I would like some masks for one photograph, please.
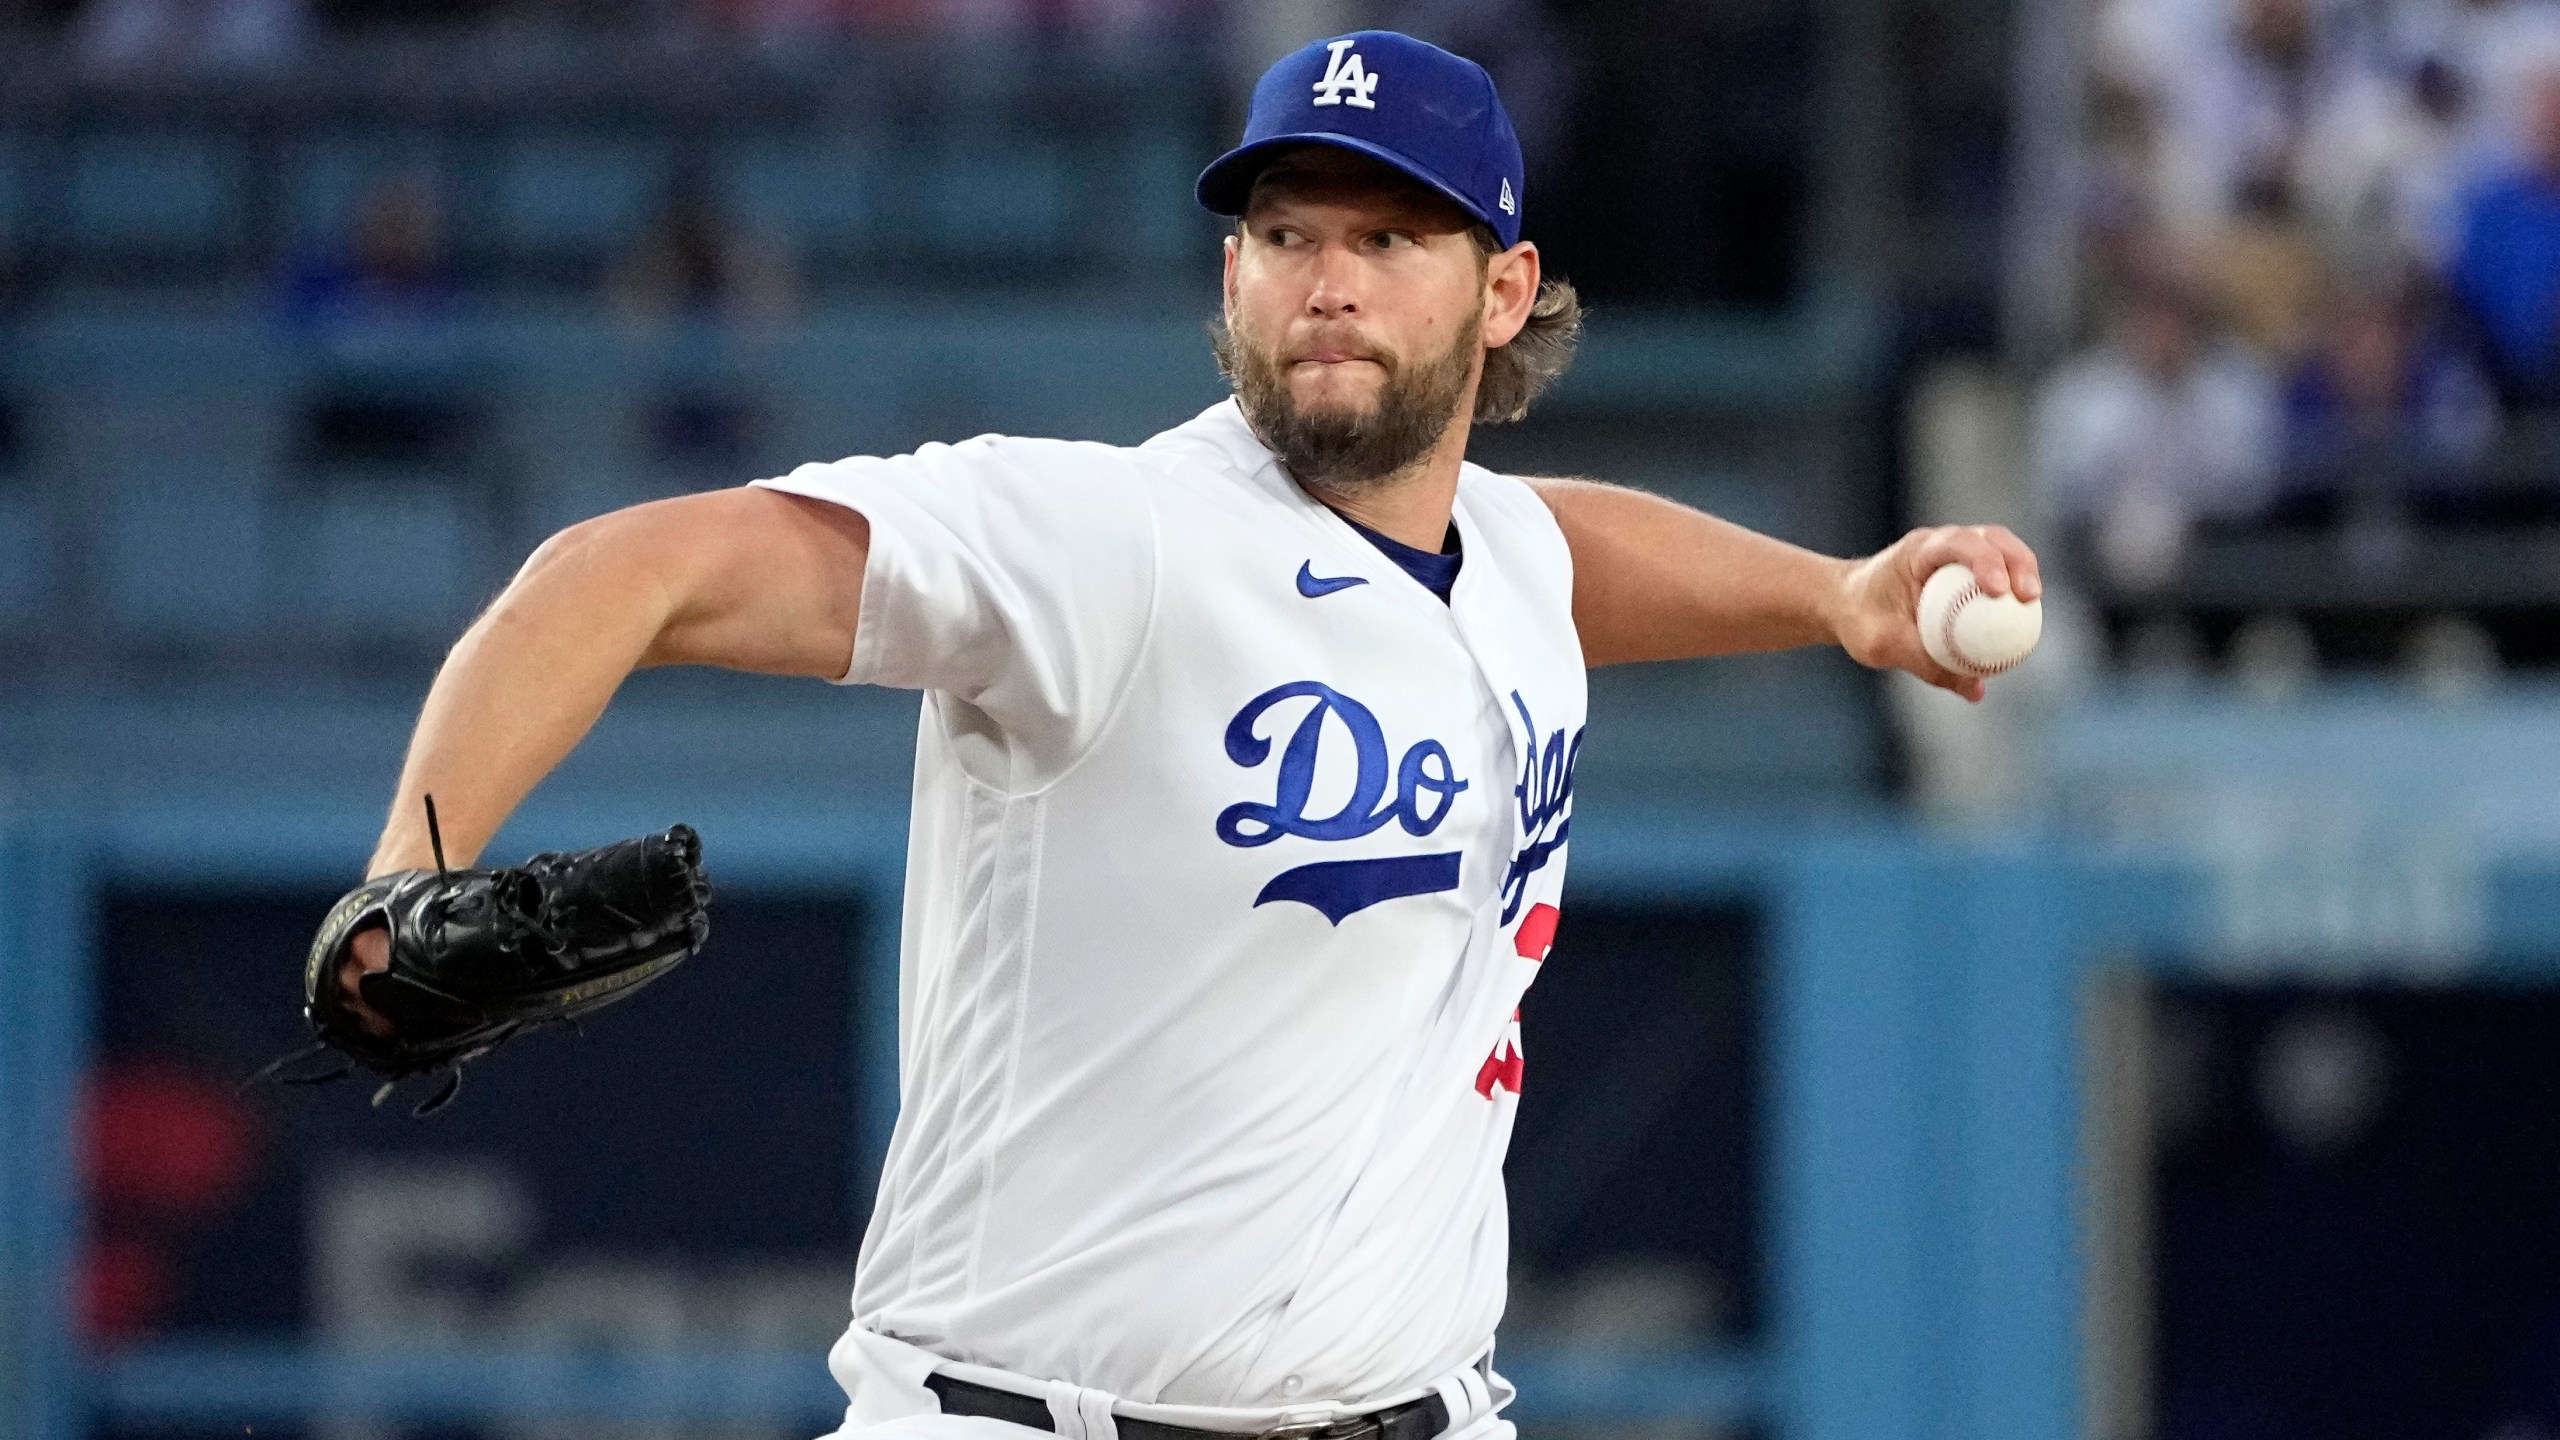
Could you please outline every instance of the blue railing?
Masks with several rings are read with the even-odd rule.
[[[2071,1215],[2077,1125],[2071,1077],[2074,993],[2086,959],[2124,932],[2095,933],[2091,895],[2111,878],[2047,855],[1947,851],[1886,828],[1718,823],[1618,809],[1579,817],[1572,896],[1626,898],[1754,896],[1770,918],[1767,987],[1770,1284],[1765,1349],[1700,1355],[1505,1355],[1502,1365],[1523,1387],[1520,1415],[1546,1420],[1753,1419],[1791,1440],[1867,1440],[1880,1435],[1975,1440],[2050,1440],[2076,1428],[2078,1260]],[[93,957],[88,908],[101,883],[170,874],[307,883],[343,870],[343,847],[287,843],[275,795],[198,793],[153,807],[15,815],[0,842],[0,1067],[8,1095],[7,1289],[16,1332],[9,1440],[70,1440],[98,1420],[269,1423],[341,1406],[438,1419],[600,1411],[668,1416],[835,1413],[824,1373],[807,1356],[346,1355],[288,1344],[155,1346],[84,1361],[75,1347],[65,1281],[77,1202],[67,1147]],[[774,806],[728,859],[728,883],[895,894],[897,814],[812,811]],[[617,831],[630,817],[625,796],[539,802],[524,820],[525,841]],[[370,806],[344,808],[314,830],[360,837]],[[2155,941],[2181,922],[2149,909],[2136,917]],[[877,1117],[855,1121],[876,1144]]]

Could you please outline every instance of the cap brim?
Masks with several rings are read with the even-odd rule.
[[[1241,216],[1256,176],[1283,150],[1311,144],[1326,145],[1366,155],[1419,182],[1449,200],[1474,219],[1500,231],[1501,223],[1428,168],[1386,147],[1351,136],[1321,131],[1267,137],[1237,148],[1213,161],[1199,176],[1194,192],[1201,206],[1218,215]]]

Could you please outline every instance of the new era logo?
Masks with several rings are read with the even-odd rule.
[[[1376,109],[1372,94],[1380,77],[1367,71],[1363,59],[1352,50],[1356,40],[1346,38],[1329,43],[1327,69],[1322,79],[1313,86],[1315,97],[1312,103],[1318,107],[1348,103],[1355,108]]]
[[[1506,176],[1502,181],[1498,201],[1498,207],[1505,214],[1516,214],[1516,202],[1510,183]]]

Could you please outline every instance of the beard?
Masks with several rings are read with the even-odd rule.
[[[1211,326],[1216,358],[1253,430],[1304,487],[1339,494],[1353,494],[1377,488],[1432,450],[1454,420],[1481,351],[1481,317],[1472,314],[1445,353],[1415,364],[1380,348],[1366,353],[1385,373],[1373,404],[1364,409],[1299,407],[1289,386],[1290,363],[1273,347],[1223,321]]]

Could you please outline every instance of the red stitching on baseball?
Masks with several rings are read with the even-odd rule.
[[[1968,581],[1948,605],[1941,628],[1941,647],[1954,663],[1953,668],[1973,678],[1987,678],[1998,675],[2015,666],[2022,657],[2015,657],[1995,665],[1984,666],[1965,655],[1956,642],[1955,631],[1957,617],[1964,606],[1983,594],[1978,581]]]

